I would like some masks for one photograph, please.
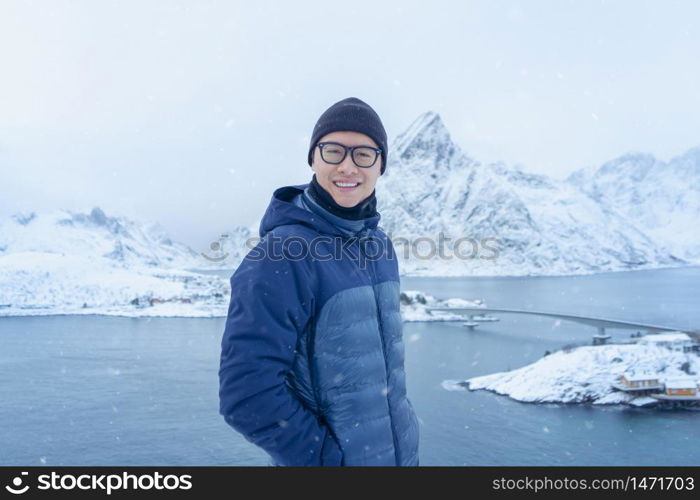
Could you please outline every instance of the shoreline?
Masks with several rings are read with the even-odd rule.
[[[472,377],[461,380],[443,380],[442,388],[452,391],[472,391],[483,390],[508,397],[514,401],[541,404],[549,403],[562,404],[619,405],[637,407],[664,407],[667,403],[647,394],[620,391],[615,387],[622,375],[661,380],[666,388],[671,381],[683,380],[693,386],[689,395],[696,399],[700,390],[700,353],[692,350],[687,351],[672,349],[663,345],[643,343],[626,343],[624,344],[584,345],[567,350],[555,351],[527,365],[513,370]],[[689,406],[700,404],[700,399],[685,400],[683,395],[679,392],[677,397],[668,397],[668,404],[675,405],[683,403]],[[673,396],[664,390],[657,393]]]

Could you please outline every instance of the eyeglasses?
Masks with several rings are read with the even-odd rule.
[[[331,142],[324,142],[316,144],[320,149],[322,159],[327,163],[332,164],[341,164],[349,151],[354,164],[362,168],[369,168],[373,166],[382,150],[380,149],[367,146],[361,146],[349,147],[339,143]]]

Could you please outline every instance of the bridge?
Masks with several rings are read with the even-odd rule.
[[[500,309],[477,307],[464,307],[460,308],[426,308],[430,312],[434,311],[449,312],[468,315],[469,322],[464,324],[472,328],[478,325],[473,317],[485,314],[503,314],[501,313],[533,315],[575,322],[591,326],[596,327],[600,336],[605,336],[605,328],[645,330],[650,333],[681,331],[681,329],[672,327],[633,322],[602,318],[563,314],[547,312],[510,309]]]

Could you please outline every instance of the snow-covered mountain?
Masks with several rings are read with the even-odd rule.
[[[89,214],[60,210],[43,213],[17,214],[0,220],[0,315],[35,313],[62,313],[78,310],[88,312],[117,310],[126,306],[142,306],[146,303],[185,303],[196,309],[201,301],[215,300],[223,301],[227,293],[225,282],[216,276],[207,276],[185,270],[205,267],[207,260],[185,245],[172,241],[158,224],[139,222],[123,217],[109,217],[96,206]]]
[[[467,156],[452,140],[438,113],[429,111],[418,117],[410,127],[392,142],[389,154],[390,165],[377,184],[378,209],[382,216],[379,224],[391,238],[400,257],[403,273],[419,275],[516,275],[575,274],[677,265],[684,262],[658,244],[611,204],[601,203],[579,190],[572,184],[524,172],[501,163],[483,164]],[[440,233],[451,239],[443,243],[443,257],[439,257]],[[452,245],[460,238],[457,255]],[[409,244],[401,245],[404,238]]]
[[[566,180],[600,203],[614,208],[634,222],[658,244],[666,247],[667,251],[681,258],[692,261],[700,261],[700,230],[697,225],[700,218],[700,147],[696,147],[679,156],[673,158],[667,163],[659,160],[650,154],[630,153],[610,161],[599,167],[582,169],[571,174]]]
[[[80,255],[90,259],[108,259],[115,265],[122,267],[141,266],[172,268],[183,268],[194,267],[199,261],[197,253],[185,245],[171,240],[158,223],[142,223],[123,217],[109,217],[98,207],[94,207],[89,214],[79,213],[66,210],[57,210],[45,213],[15,214],[0,220],[0,255],[14,253],[29,252]]]
[[[95,207],[87,214],[60,209],[44,213],[16,214],[0,219],[0,256],[12,253],[31,252],[54,254],[68,254],[93,259],[106,259],[113,265],[124,268],[143,266],[164,269],[195,269],[199,270],[230,269],[236,267],[247,251],[245,241],[257,232],[257,227],[237,226],[212,241],[210,247],[201,252],[197,252],[185,244],[172,240],[159,223],[150,221],[138,221],[122,216],[107,216],[101,208]]]

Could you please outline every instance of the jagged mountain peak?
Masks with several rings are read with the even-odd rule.
[[[95,206],[90,210],[89,214],[67,210],[62,211],[68,215],[57,222],[64,225],[71,225],[88,228],[102,228],[115,235],[130,236],[129,227],[142,226],[148,225],[138,221],[127,219],[123,217],[109,217],[99,206]]]
[[[107,222],[107,217],[103,210],[99,206],[94,206],[90,213],[90,219],[94,221],[97,224],[102,225]]]
[[[428,134],[432,135],[437,134],[439,135],[444,134],[450,135],[439,114],[439,113],[429,110],[419,115],[405,131],[396,137],[394,144],[395,149],[402,151],[408,146],[413,139],[419,136]]]
[[[596,172],[596,176],[615,175],[622,173],[634,180],[640,180],[647,176],[660,161],[653,155],[648,153],[634,151],[626,153],[603,164]]]
[[[463,156],[458,146],[454,143],[448,130],[439,114],[433,111],[427,111],[418,116],[410,126],[394,140],[391,147],[393,151],[390,156],[404,163],[418,161],[426,158],[436,168],[448,168],[454,157]]]
[[[655,244],[643,230],[647,224],[638,217],[621,213],[620,206],[603,203],[603,196],[595,189],[581,189],[585,185],[596,187],[596,183],[617,184],[632,192],[617,179],[626,179],[634,185],[641,182],[650,183],[667,165],[647,153],[632,151],[611,160],[598,168],[590,167],[569,176],[569,182],[558,181],[547,176],[529,173],[501,162],[482,164],[465,156],[453,142],[447,129],[437,113],[430,111],[420,115],[394,142],[396,165],[378,189],[379,209],[382,214],[382,227],[394,236],[430,239],[435,247],[440,233],[470,242],[477,258],[424,258],[418,255],[403,262],[404,272],[422,274],[561,274],[650,267],[683,263],[675,254],[675,248]],[[497,258],[492,260],[486,246],[497,242]],[[644,200],[636,196],[629,200],[631,208]]]
[[[692,229],[700,212],[700,147],[695,147],[665,163],[650,154],[629,153],[609,161],[596,170],[578,171],[569,176],[570,182],[596,201],[621,213],[644,228],[645,232],[660,246],[664,246],[677,257],[692,261],[700,258],[700,244]]]
[[[103,257],[121,265],[132,265],[193,267],[197,253],[185,245],[172,241],[162,227],[157,222],[145,222],[121,216],[108,216],[99,206],[95,206],[88,212],[58,209],[41,212],[32,212],[28,215],[16,214],[5,220],[0,219],[0,248],[9,253],[31,252],[48,254],[83,255],[91,259]]]

